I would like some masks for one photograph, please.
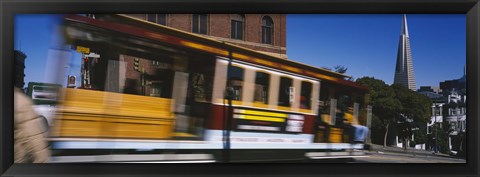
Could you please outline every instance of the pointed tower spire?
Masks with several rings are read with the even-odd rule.
[[[399,46],[398,50],[396,67],[394,79],[394,84],[401,84],[410,89],[414,91],[416,90],[416,85],[414,75],[412,57],[411,53],[410,44],[406,16],[404,13],[403,17],[400,35]]]
[[[401,33],[407,36],[409,36],[408,31],[407,21],[406,18],[406,14],[404,14],[403,17],[402,24],[402,28]]]

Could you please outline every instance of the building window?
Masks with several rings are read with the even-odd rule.
[[[292,83],[293,83],[292,79],[285,77],[281,77],[280,82],[279,93],[278,102],[278,106],[283,106],[290,107],[293,100],[294,90],[293,86],[292,88]]]
[[[272,44],[273,28],[273,20],[268,16],[264,16],[262,20],[262,43],[265,44]]]
[[[242,96],[242,92],[244,77],[244,69],[236,66],[233,66],[229,68],[228,73],[228,86],[232,87],[228,94],[232,94],[231,95],[232,100],[236,100],[241,101]]]
[[[235,14],[231,16],[231,38],[234,39],[243,40],[244,26],[244,16],[239,14]]]
[[[148,21],[162,25],[166,25],[167,14],[147,14],[147,21]]]
[[[167,98],[172,98],[173,83],[174,77],[174,72],[171,67],[173,61],[169,58],[158,58],[154,60],[143,59],[131,56],[124,55],[124,61],[128,62],[131,67],[133,64],[133,73],[129,71],[124,71],[127,72],[125,80],[123,87],[123,93],[139,95],[148,96]],[[108,81],[101,81],[101,83],[105,83]],[[110,78],[106,78],[107,80]]]
[[[156,23],[156,14],[147,14],[147,21],[149,21],[155,23]]]
[[[167,14],[157,14],[157,23],[162,25],[166,25],[167,19]]]
[[[270,75],[262,72],[256,72],[255,81],[254,101],[256,102],[260,102],[266,104],[268,104],[268,93],[269,89]]]
[[[152,60],[152,64],[151,66],[158,69],[171,69],[172,67],[172,65],[170,63],[159,60]]]
[[[207,14],[193,14],[192,25],[192,32],[195,33],[203,34],[207,34],[207,22],[208,18]]]
[[[151,84],[151,89],[150,96],[156,97],[160,97],[161,96],[161,92],[162,88],[161,82],[155,82]]]
[[[303,80],[301,87],[300,107],[302,109],[311,109],[311,103],[312,87],[312,83],[304,81]]]

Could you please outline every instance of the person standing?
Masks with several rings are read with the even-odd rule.
[[[48,132],[48,124],[44,118],[36,114],[32,106],[32,102],[22,91],[17,88],[14,88],[14,163],[44,163],[49,161],[50,153],[49,146],[47,140],[46,140]]]

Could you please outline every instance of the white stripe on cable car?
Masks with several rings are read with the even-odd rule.
[[[167,163],[170,161],[214,161],[213,155],[209,154],[129,154],[127,155],[114,154],[110,155],[105,155],[83,156],[55,156],[51,157],[49,163],[74,163],[97,162],[154,162],[158,163],[163,161]]]
[[[61,141],[59,142],[53,142],[53,146],[52,149],[153,149],[193,149],[197,150],[206,149],[204,150],[212,149],[216,149],[218,150],[223,149],[223,141],[212,142],[208,144],[211,146],[198,146],[198,144],[193,144],[175,143],[175,146],[168,146],[162,145],[158,143],[138,143],[116,142],[103,142],[81,141]],[[363,149],[363,144],[334,143],[261,143],[239,142],[231,142],[231,149]]]
[[[71,138],[60,138],[50,139],[53,144],[53,149],[141,149],[147,149],[151,150],[156,149],[223,149],[223,130],[205,130],[205,141],[191,141],[159,140],[139,140],[117,139]],[[260,138],[254,143],[247,141],[232,141],[231,144],[232,149],[363,149],[363,144],[335,143],[313,143],[313,134],[296,134],[274,133],[269,133],[263,132],[259,133],[253,132],[245,132],[231,131],[230,138],[233,140],[242,138],[246,139],[251,138]],[[274,142],[278,139],[283,139],[291,143],[282,143]]]

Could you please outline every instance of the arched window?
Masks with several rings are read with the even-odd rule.
[[[238,14],[234,14],[232,15],[231,16],[231,37],[232,39],[236,39],[243,40],[244,27],[244,23],[245,19],[243,15]]]
[[[272,44],[273,28],[273,20],[268,16],[264,16],[262,20],[262,43],[265,44]]]
[[[192,32],[202,34],[207,34],[207,29],[208,15],[206,14],[193,14],[192,23]]]

